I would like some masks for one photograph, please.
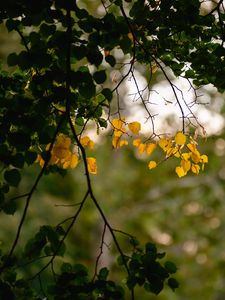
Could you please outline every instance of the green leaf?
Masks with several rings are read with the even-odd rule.
[[[16,53],[12,53],[10,54],[9,54],[7,58],[7,62],[8,66],[14,66],[18,64],[18,55]]]
[[[109,273],[109,270],[106,268],[102,268],[99,272],[98,276],[99,280],[106,280]]]
[[[38,46],[38,45],[40,42],[40,34],[36,32],[32,31],[29,36],[29,39],[33,47],[34,46]]]
[[[30,165],[34,163],[37,157],[37,153],[32,151],[27,151],[25,154],[25,162],[29,165]]]
[[[105,101],[105,96],[103,94],[99,94],[95,96],[97,97],[95,98],[98,103],[103,103],[101,102]]]
[[[81,46],[73,46],[71,52],[72,52],[71,55],[72,58],[77,58],[75,59],[79,60],[83,59],[86,55],[87,51],[85,46],[83,45],[79,45]]]
[[[77,263],[77,265],[76,263],[73,267],[73,271],[77,274],[79,274],[79,276],[86,276],[88,275],[88,271],[86,267],[82,264]]]
[[[103,56],[99,50],[91,49],[90,48],[87,54],[87,58],[90,63],[93,64],[97,67],[102,63],[103,57]]]
[[[20,21],[18,20],[8,19],[6,22],[6,26],[9,32],[10,32],[15,29],[19,27],[20,23]]]
[[[98,119],[102,116],[102,108],[103,107],[99,106],[98,107],[94,109],[94,117]]]
[[[30,239],[27,243],[24,250],[24,255],[29,258],[35,258],[39,256],[40,256],[42,250],[45,245],[46,245],[47,241],[45,236],[40,232],[38,232],[35,236],[35,237]]]
[[[179,287],[179,284],[177,280],[173,278],[169,278],[168,280],[168,284],[170,288],[174,291],[175,289]]]
[[[88,18],[89,15],[87,11],[88,10],[76,8],[75,10],[76,16],[79,18],[77,19],[81,19]]]
[[[71,264],[69,263],[63,263],[61,267],[61,271],[64,272],[72,272],[72,268],[73,269]]]
[[[170,261],[166,261],[164,265],[167,271],[171,274],[176,273],[177,269],[176,265],[172,262]]]
[[[164,286],[163,282],[156,276],[152,276],[151,281],[152,282],[147,283],[147,281],[144,285],[145,290],[153,293],[157,295],[161,292]]]
[[[79,91],[81,95],[82,96],[87,99],[90,99],[95,96],[96,88],[94,84],[92,83],[93,84],[89,83],[91,84],[85,83],[87,84],[83,84],[80,88],[79,86]]]
[[[7,214],[9,215],[13,215],[15,212],[17,208],[16,202],[14,201],[8,201],[10,202],[5,202],[3,206],[2,207],[3,211]]]
[[[101,92],[109,102],[112,100],[113,94],[112,96],[112,91],[110,89],[106,88],[104,88]]]
[[[12,158],[12,165],[17,168],[23,168],[25,160],[24,161],[24,157],[22,153],[16,153]]]
[[[83,126],[84,124],[84,119],[81,117],[77,117],[75,120],[75,124],[79,126]]]
[[[190,69],[191,70],[187,70],[185,73],[185,77],[190,78],[194,78],[195,76],[195,72],[194,71]]]
[[[117,259],[118,266],[119,265],[124,265],[127,261],[128,263],[129,257],[124,255],[122,255],[124,256],[120,255]]]
[[[19,183],[21,180],[21,176],[20,172],[16,169],[12,169],[10,170],[6,170],[4,174],[5,181],[6,180],[9,184],[10,185],[16,187],[17,187]]]
[[[43,23],[40,28],[40,31],[42,35],[46,37],[50,36],[54,34],[56,30],[56,26],[54,25],[48,25],[44,23]]]
[[[113,67],[115,66],[116,62],[115,58],[113,57],[115,56],[109,55],[105,57],[105,61],[108,63],[109,63],[110,66]]]
[[[100,84],[104,82],[105,82],[106,78],[107,78],[105,70],[100,70],[102,71],[98,71],[93,74],[93,77],[96,83]]]
[[[134,288],[137,283],[137,279],[136,276],[135,276],[132,274],[131,273],[128,277],[126,284],[127,286],[130,290]]]
[[[150,243],[146,243],[145,248],[146,253],[150,252],[156,254],[157,254],[157,249],[155,245],[156,244]]]
[[[17,148],[17,150],[23,151],[21,150],[27,150],[27,148],[29,148],[31,141],[30,135],[25,133],[21,131],[19,132],[13,132],[9,134],[9,140],[12,145]]]
[[[131,238],[130,240],[130,244],[134,247],[136,247],[141,243],[135,238]]]
[[[108,124],[107,120],[103,119],[104,118],[100,118],[99,117],[98,122],[100,126],[100,127],[107,128]]]
[[[18,56],[18,63],[17,63],[21,69],[21,70],[25,70],[30,68],[31,66],[31,58],[28,52],[24,51],[22,51]]]

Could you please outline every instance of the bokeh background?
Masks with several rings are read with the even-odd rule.
[[[174,170],[177,162],[172,158],[150,172],[147,167],[147,159],[138,155],[131,146],[118,151],[113,150],[111,144],[111,132],[107,131],[99,136],[92,135],[96,142],[95,152],[98,162],[98,176],[92,176],[95,195],[103,209],[112,227],[132,234],[143,243],[150,241],[156,243],[159,250],[167,253],[167,259],[175,262],[178,267],[177,278],[180,283],[179,289],[174,293],[167,288],[158,296],[150,295],[141,290],[137,291],[138,299],[179,300],[201,299],[208,300],[225,300],[225,168],[224,95],[220,95],[213,87],[208,86],[201,89],[203,106],[199,105],[195,112],[202,123],[208,135],[199,139],[199,148],[201,152],[208,155],[209,163],[203,172],[197,176],[191,174],[181,179],[177,178]],[[35,234],[41,225],[48,224],[56,225],[73,215],[85,192],[85,181],[84,172],[81,166],[62,177],[55,174],[44,177],[33,197],[18,249],[23,250],[24,242]],[[65,260],[69,262],[82,262],[93,271],[99,250],[103,228],[102,220],[93,204],[89,200],[77,221],[66,242],[68,249]],[[20,216],[19,210],[13,216],[0,213],[0,240],[2,248],[8,250],[9,243],[13,241]],[[100,266],[109,267],[112,271],[111,278],[119,281],[126,276],[121,274],[116,265],[117,256],[110,233],[106,232],[104,252],[100,260]],[[159,110],[167,112],[159,116],[156,121],[161,131],[172,132],[179,128],[179,116],[174,115],[175,105],[162,101],[158,103]],[[3,25],[0,26],[0,58],[4,68],[7,55],[12,52],[20,50],[19,39],[15,32],[8,34]],[[132,120],[144,117],[139,102],[130,100],[134,87],[129,79],[121,89],[121,96],[124,108],[129,108],[127,117]],[[22,194],[27,192],[34,181],[39,171],[39,166],[32,166],[24,171],[24,178],[15,194]],[[168,100],[172,101],[161,73],[157,71],[154,75],[154,88],[162,95],[167,94]],[[82,5],[87,6],[89,10],[96,14],[101,14],[98,1],[82,1]],[[27,265],[23,272],[28,276],[39,269],[46,261],[39,261],[35,266]],[[140,66],[136,74],[141,82],[147,77],[146,69]],[[124,249],[128,249],[128,241],[125,235],[116,233]],[[24,199],[18,199],[14,204],[22,208]],[[162,153],[156,151],[154,159],[160,159]],[[126,60],[119,53],[117,59]],[[109,70],[109,75],[113,76],[113,70]],[[90,127],[92,134],[94,130]]]

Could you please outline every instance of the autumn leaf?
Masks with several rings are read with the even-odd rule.
[[[133,142],[133,146],[138,147],[141,143],[141,139],[134,139]]]
[[[136,122],[132,122],[128,124],[128,127],[132,133],[137,134],[138,134],[141,129],[141,124],[140,123],[135,121]]]
[[[175,170],[175,171],[179,177],[182,177],[186,175],[188,173],[186,172],[185,171],[182,166],[177,166]]]
[[[148,167],[150,170],[156,168],[157,164],[155,161],[150,161],[148,165]]]
[[[146,145],[146,153],[149,155],[153,154],[152,153],[156,148],[156,144],[152,143],[150,143]]]
[[[165,153],[169,148],[173,147],[172,146],[172,141],[170,139],[166,138],[161,138],[163,139],[160,139],[158,143],[160,147],[161,148],[162,148]]]
[[[94,142],[87,136],[83,136],[85,137],[80,138],[80,143],[84,146],[86,146],[90,148],[91,149],[95,148],[94,147]]]
[[[177,145],[182,146],[186,143],[186,136],[181,132],[177,132],[175,136],[175,141]]]
[[[97,165],[96,158],[91,157],[87,157],[88,172],[91,174],[97,174]]]

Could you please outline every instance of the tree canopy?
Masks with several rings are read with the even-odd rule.
[[[20,1],[9,0],[0,2],[0,18],[2,27],[7,29],[7,39],[13,31],[20,41],[14,52],[6,54],[2,59],[0,74],[0,155],[1,167],[0,204],[1,213],[6,215],[21,214],[10,244],[2,248],[0,270],[0,298],[5,299],[78,299],[135,299],[135,289],[139,286],[149,292],[159,295],[166,283],[173,292],[179,285],[175,274],[178,267],[159,251],[154,243],[147,241],[143,246],[134,234],[113,227],[95,194],[95,178],[98,174],[98,159],[95,154],[96,143],[89,132],[94,131],[100,140],[110,136],[113,151],[119,151],[127,146],[133,147],[133,151],[147,161],[146,173],[174,158],[176,162],[174,176],[183,177],[191,173],[195,176],[204,171],[204,167],[208,162],[208,157],[198,146],[199,135],[205,137],[205,130],[193,111],[193,106],[201,104],[199,88],[211,83],[221,94],[225,89],[225,11],[223,1],[175,0],[123,0],[97,1],[93,6],[87,1],[63,0]],[[53,173],[63,176],[71,172],[80,172],[84,178],[84,191],[71,210],[58,224],[43,223],[33,237],[26,240],[22,238],[31,203],[42,181]],[[100,252],[96,256],[95,265],[91,267],[67,261],[67,239],[72,229],[78,225],[80,215],[91,200],[102,219],[102,230],[100,240]],[[152,97],[159,72],[173,94],[172,102],[178,109],[173,132],[159,132],[155,125],[156,116]],[[126,283],[122,284],[122,279],[111,280],[107,266],[99,268],[99,261],[103,253],[106,231],[111,235],[118,258],[118,265],[125,271]],[[147,117],[142,120],[132,119],[125,95],[129,81],[136,88],[129,105],[139,104]],[[176,77],[186,80],[192,95],[191,101],[175,83]],[[34,168],[30,185],[26,185],[27,172],[32,165]],[[119,236],[124,236],[129,242],[124,251]],[[48,283],[43,283],[50,269],[51,277]],[[27,265],[32,266],[28,274],[24,271]],[[147,127],[147,134],[142,134],[143,126]],[[144,86],[140,82],[140,76],[144,77]],[[157,150],[156,159],[152,156]],[[38,201],[41,207],[41,197]]]

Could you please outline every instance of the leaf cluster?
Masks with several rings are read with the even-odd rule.
[[[127,285],[129,289],[133,289],[136,285],[143,286],[146,291],[156,294],[159,294],[162,290],[166,282],[171,289],[175,290],[179,285],[176,279],[170,275],[176,273],[177,269],[176,265],[173,262],[167,261],[162,264],[160,260],[165,257],[165,253],[159,253],[156,248],[155,244],[150,243],[146,243],[145,250],[141,249],[138,245],[138,241],[132,238],[131,243],[135,246],[133,253],[131,257],[125,257],[120,256],[118,259],[118,263],[122,265],[124,264],[124,258],[129,266],[129,270],[130,272],[127,279]]]

